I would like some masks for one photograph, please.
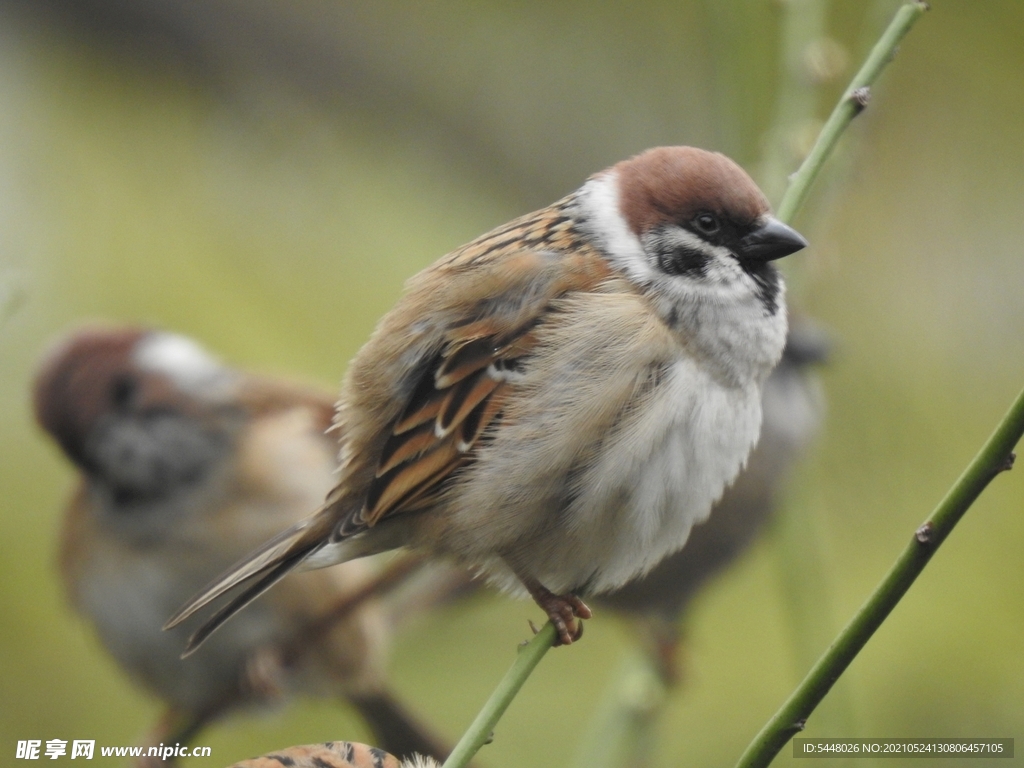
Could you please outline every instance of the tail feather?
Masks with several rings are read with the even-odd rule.
[[[309,539],[307,532],[315,525],[321,515],[316,515],[300,522],[282,532],[246,556],[219,575],[171,616],[164,625],[162,629],[167,630],[177,626],[193,614],[239,584],[273,567],[286,558],[297,548],[304,548],[308,554],[311,548],[302,547],[303,542]]]
[[[198,611],[226,593],[250,580],[257,579],[205,623],[190,639],[185,655],[191,653],[215,630],[229,618],[259,596],[310,555],[322,546],[333,526],[329,515],[322,511],[294,525],[264,544],[216,578],[182,606],[164,625],[165,630],[175,627]]]
[[[225,605],[219,609],[196,630],[189,638],[181,657],[185,658],[192,654],[207,638],[235,614],[243,609],[282,579],[300,562],[309,554],[316,549],[316,544],[307,549],[295,552],[268,567],[266,572]],[[242,582],[234,582],[233,586]]]

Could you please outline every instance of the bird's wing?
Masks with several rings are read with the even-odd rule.
[[[490,425],[500,418],[509,383],[514,380],[525,356],[529,354],[536,341],[532,328],[537,318],[532,318],[526,325],[504,332],[486,320],[451,329],[440,352],[434,355],[398,418],[390,428],[361,509],[346,520],[337,535],[343,538],[375,524],[385,516],[428,506],[447,477],[470,460],[479,439]]]
[[[340,515],[332,540],[337,541],[364,531],[391,516],[423,509],[433,504],[455,472],[472,461],[485,435],[500,419],[506,401],[538,340],[538,329],[553,309],[553,301],[571,291],[593,290],[609,277],[606,263],[592,254],[563,254],[521,249],[434,268],[415,279],[405,300],[387,319],[357,358],[343,393],[339,421],[345,433],[342,439],[343,470],[335,497],[351,503]],[[417,324],[430,330],[414,338],[408,331]],[[393,349],[395,337],[408,340],[405,349]],[[391,370],[381,369],[380,360],[393,362]],[[380,382],[397,382],[390,392]]]

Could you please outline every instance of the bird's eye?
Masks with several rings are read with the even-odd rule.
[[[717,217],[709,213],[702,213],[697,215],[693,221],[694,225],[703,233],[707,235],[711,235],[715,234],[720,230],[721,226]]]

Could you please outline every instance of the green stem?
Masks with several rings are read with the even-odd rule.
[[[774,119],[765,136],[763,157],[755,180],[772,203],[778,202],[786,190],[790,171],[798,158],[795,153],[796,137],[804,126],[815,119],[819,87],[805,61],[808,49],[814,42],[825,38],[829,4],[820,0],[788,0],[782,4],[781,31],[782,76],[779,83]]]
[[[489,741],[494,728],[535,667],[554,644],[556,633],[554,626],[549,621],[529,643],[520,648],[516,660],[442,766],[442,768],[464,768],[480,748]]]
[[[901,7],[842,96],[823,128],[810,152],[798,170],[794,173],[777,213],[779,220],[790,222],[807,197],[811,186],[844,130],[866,105],[870,87],[895,54],[898,44],[928,7],[925,2],[911,2]]]
[[[917,530],[908,545],[873,593],[789,698],[755,738],[737,764],[737,768],[761,768],[768,765],[787,742],[802,729],[808,717],[908,590],[936,551],[965,513],[995,476],[1012,466],[1014,447],[1024,434],[1024,391],[1022,391],[987,442],[927,520]]]

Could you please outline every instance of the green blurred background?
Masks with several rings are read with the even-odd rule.
[[[17,739],[85,738],[109,745],[134,743],[152,723],[160,707],[128,682],[64,603],[54,568],[56,529],[73,473],[32,424],[26,394],[34,362],[54,334],[87,320],[143,322],[193,335],[231,363],[335,387],[350,358],[411,273],[482,231],[572,190],[589,174],[650,145],[688,143],[726,151],[777,189],[763,160],[779,146],[776,101],[789,71],[781,42],[785,3],[763,0],[567,3],[386,0],[374,3],[148,0],[0,1],[0,675],[0,764],[12,762]],[[837,348],[823,379],[830,408],[824,435],[792,485],[787,520],[702,596],[690,617],[686,687],[673,694],[658,728],[656,765],[729,766],[882,574],[1003,413],[1024,379],[1024,5],[1014,0],[937,1],[905,42],[797,224],[813,243],[790,267],[795,300],[832,330]],[[1017,471],[999,479],[978,503],[809,724],[807,736],[1024,736],[1024,480]],[[392,670],[397,688],[453,738],[469,723],[539,613],[531,604],[486,597],[416,623],[399,640]],[[584,643],[550,654],[514,704],[480,759],[486,766],[556,766],[568,759],[632,634],[607,611],[589,623]],[[367,736],[353,714],[330,702],[302,702],[281,711],[231,718],[197,738],[215,757],[185,764],[215,766],[289,744]],[[897,3],[838,0],[828,5],[826,60],[836,78],[814,87],[812,111],[823,116]],[[793,168],[788,149],[775,160]]]

